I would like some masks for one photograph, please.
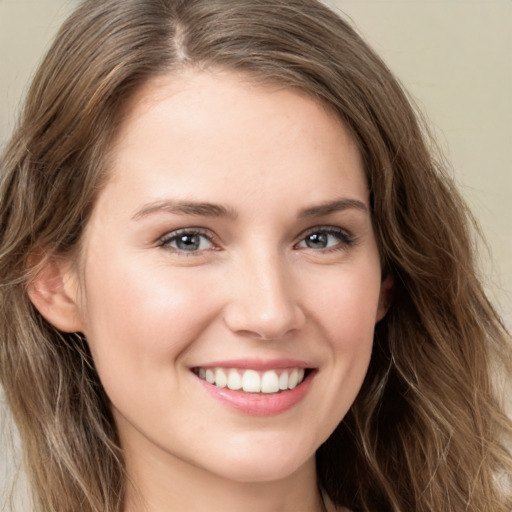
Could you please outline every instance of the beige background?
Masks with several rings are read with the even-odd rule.
[[[456,180],[479,220],[489,243],[492,259],[485,250],[482,254],[482,265],[489,292],[494,298],[508,325],[512,327],[512,32],[512,0],[330,0],[329,4],[342,9],[398,76],[428,116],[453,167]],[[75,3],[71,0],[0,0],[0,145],[4,143],[13,125],[15,114],[29,79],[59,24]],[[5,472],[3,450],[0,444],[0,483]]]
[[[508,325],[512,325],[512,143],[512,0],[327,0],[329,4],[343,10],[401,80],[427,114],[454,169],[457,181],[480,222],[488,241],[492,256],[483,251],[483,268],[488,287]],[[0,0],[0,144],[6,140],[13,124],[16,111],[29,79],[59,24],[76,2],[72,0]]]

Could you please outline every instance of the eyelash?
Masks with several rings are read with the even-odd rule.
[[[158,246],[184,256],[196,256],[207,250],[219,250],[215,236],[210,231],[198,228],[185,228],[165,234],[158,242]],[[298,242],[294,243],[294,249],[301,250],[297,246],[306,240],[310,235],[321,234],[335,236],[340,242],[331,247],[317,249],[309,248],[316,252],[327,253],[346,250],[357,243],[357,239],[347,230],[332,226],[316,226],[302,233]],[[206,238],[214,247],[207,249],[200,249],[189,251],[169,246],[172,242],[178,240],[180,236],[187,236],[191,237],[198,236]]]
[[[199,236],[207,239],[212,245],[216,246],[216,238],[210,231],[197,228],[183,228],[164,235],[158,242],[158,246],[171,251],[177,254],[189,257],[190,256],[194,256],[204,251],[205,249],[201,250],[188,251],[178,248],[170,247],[170,244],[175,241],[184,236],[191,236],[189,237]],[[215,248],[211,249],[206,249],[207,250],[218,250]]]
[[[301,234],[301,239],[295,244],[295,248],[300,243],[304,242],[310,235],[321,234],[335,236],[339,241],[338,243],[331,247],[320,249],[317,252],[327,253],[346,250],[357,243],[357,239],[351,233],[344,229],[333,226],[316,226]]]

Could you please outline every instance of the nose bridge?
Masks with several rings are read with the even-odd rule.
[[[292,330],[299,328],[303,320],[303,315],[295,296],[294,292],[292,272],[287,263],[285,256],[280,254],[278,250],[262,246],[241,257],[233,277],[232,293],[226,315],[226,322],[233,331],[242,332],[265,339],[276,339],[281,337]]]

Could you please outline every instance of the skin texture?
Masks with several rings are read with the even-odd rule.
[[[48,319],[65,330],[81,330],[87,338],[102,382],[111,401],[131,480],[125,511],[141,510],[141,500],[148,511],[273,511],[320,510],[313,454],[347,412],[361,385],[370,360],[374,325],[384,314],[391,283],[382,281],[380,263],[370,217],[367,186],[358,149],[341,123],[321,106],[294,89],[256,86],[239,76],[222,72],[189,72],[161,77],[150,82],[133,98],[112,150],[111,178],[100,194],[84,236],[79,273],[62,264],[56,269],[63,285],[53,285],[52,293],[62,295],[39,308]],[[278,414],[256,416],[237,411],[211,396],[191,369],[226,359],[276,360],[297,358],[316,370],[306,394],[296,405]],[[188,252],[177,247],[173,232],[200,229],[198,250]],[[225,211],[216,209],[175,211],[175,205],[184,201],[221,205]],[[328,248],[308,247],[311,232],[325,235]],[[338,201],[336,208],[305,212],[310,208]],[[353,201],[340,209],[340,199]],[[33,300],[38,304],[36,284]]]

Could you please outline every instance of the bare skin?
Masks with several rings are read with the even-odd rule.
[[[125,512],[218,512],[320,512],[324,510],[316,480],[315,451],[328,437],[353,403],[369,365],[375,323],[383,317],[391,283],[382,280],[379,256],[371,222],[368,190],[359,153],[348,132],[334,116],[297,90],[255,86],[233,73],[188,71],[183,75],[162,77],[147,84],[134,98],[113,148],[112,177],[99,196],[84,237],[81,273],[62,267],[63,288],[69,299],[66,308],[40,308],[48,319],[66,330],[85,332],[101,379],[112,405],[130,477]],[[227,392],[227,387],[205,381],[204,371],[220,366],[226,376],[232,368],[241,374],[252,365],[270,379],[297,368],[304,370],[304,379],[291,390],[259,392],[262,399],[254,403],[246,396],[254,391]]]

